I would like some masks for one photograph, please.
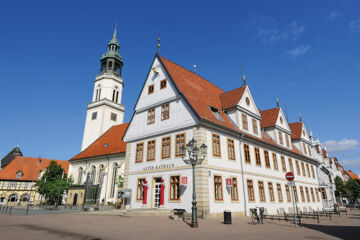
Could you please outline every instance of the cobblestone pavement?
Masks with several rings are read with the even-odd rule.
[[[204,239],[208,240],[213,239],[284,239],[290,240],[301,239],[359,239],[360,233],[360,210],[352,210],[348,215],[334,216],[331,221],[327,217],[322,217],[319,224],[314,220],[305,220],[302,227],[295,228],[293,224],[282,222],[266,220],[263,225],[251,225],[248,218],[233,218],[233,224],[229,225],[222,224],[222,219],[199,219],[199,229],[191,229],[186,222],[172,220],[166,217],[128,217],[96,215],[74,214],[38,215],[26,216],[9,216],[0,214],[0,239],[4,240],[23,239],[80,239],[84,240],[127,239]]]

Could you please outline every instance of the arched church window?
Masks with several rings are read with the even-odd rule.
[[[78,170],[78,184],[80,185],[82,182],[83,173],[83,169],[81,166]]]
[[[95,183],[96,167],[94,166],[92,166],[91,170],[90,179],[90,183],[93,184]]]
[[[113,62],[110,61],[108,64],[108,69],[111,70],[113,65]]]
[[[17,194],[13,194],[11,195],[10,196],[8,202],[17,202],[18,198],[18,195]]]
[[[111,198],[114,197],[115,187],[117,177],[117,173],[118,165],[116,162],[113,166],[112,173],[112,178],[111,187],[110,196]]]
[[[27,194],[23,194],[20,199],[21,202],[28,202],[30,200],[30,196]]]
[[[98,180],[98,184],[101,184],[103,180],[104,179],[102,179],[105,172],[104,173],[105,170],[104,165],[100,165],[99,169]]]

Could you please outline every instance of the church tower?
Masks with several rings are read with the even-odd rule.
[[[121,78],[123,63],[122,58],[118,52],[120,47],[117,37],[116,25],[113,36],[113,37],[108,44],[108,51],[104,53],[100,61],[100,73],[96,78],[94,82],[94,89],[92,101],[88,106],[84,132],[81,150],[82,151],[86,148],[112,126],[123,123],[125,108],[121,103],[123,84],[123,79]]]

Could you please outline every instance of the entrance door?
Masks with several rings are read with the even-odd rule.
[[[154,202],[154,206],[155,208],[159,208],[160,204],[160,199],[161,183],[161,178],[157,178],[153,179],[155,180]]]
[[[73,202],[73,206],[76,206],[77,204],[77,202],[78,194],[76,193],[75,192]]]

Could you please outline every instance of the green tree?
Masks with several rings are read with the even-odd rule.
[[[345,196],[347,195],[346,190],[346,188],[342,179],[338,176],[336,176],[334,180],[336,188],[336,190],[340,195]]]
[[[38,187],[38,192],[44,196],[48,204],[54,204],[61,195],[66,190],[73,184],[73,180],[72,177],[67,178],[66,173],[65,175],[64,170],[61,165],[60,165],[55,161],[51,161],[49,165],[46,169],[45,172],[41,178],[41,179],[36,182],[36,186]]]
[[[353,199],[357,199],[356,198],[360,197],[360,186],[354,179],[350,178],[349,179],[346,183],[346,189],[348,189],[350,194]]]

